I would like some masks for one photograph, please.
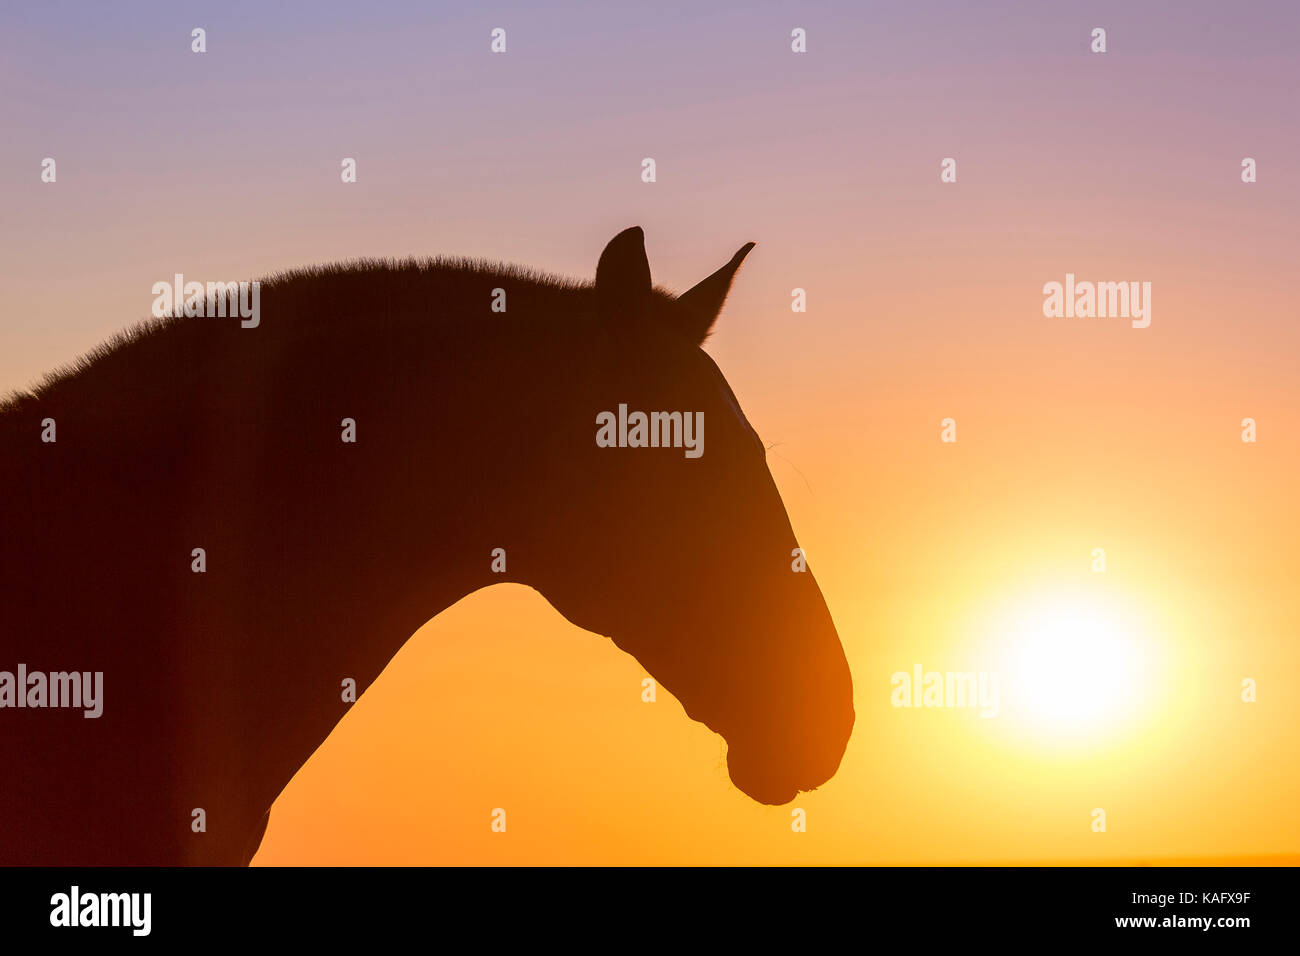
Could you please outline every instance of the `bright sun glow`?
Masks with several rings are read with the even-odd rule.
[[[1063,733],[1090,733],[1130,716],[1142,695],[1143,674],[1146,668],[1145,644],[1132,616],[1109,604],[1075,597],[1059,597],[1020,604],[1001,622],[1000,635],[1004,706],[1022,722],[1058,738]]]

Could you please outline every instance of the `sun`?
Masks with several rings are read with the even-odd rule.
[[[1003,680],[1003,707],[1014,720],[1054,737],[1095,732],[1121,724],[1133,715],[1142,699],[1148,647],[1134,614],[1119,604],[1095,595],[1055,594],[1017,602],[998,624],[999,664]]]

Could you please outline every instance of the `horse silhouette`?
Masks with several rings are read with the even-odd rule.
[[[572,624],[612,638],[681,702],[688,715],[725,737],[730,780],[754,800],[777,805],[827,781],[839,766],[854,720],[850,674],[834,624],[811,571],[795,571],[795,538],[758,438],[718,368],[701,347],[752,244],[678,298],[653,287],[640,227],[616,235],[600,257],[594,286],[466,259],[368,261],[293,271],[262,282],[260,326],[223,318],[171,316],[139,326],[0,406],[0,671],[102,673],[102,716],[32,705],[0,707],[0,864],[245,864],[253,857],[278,794],[347,712],[343,681],[365,690],[419,626],[472,591],[504,580],[533,586]],[[601,446],[596,422],[618,408],[703,415],[698,458],[675,447]],[[343,441],[343,419],[352,419],[355,441]]]

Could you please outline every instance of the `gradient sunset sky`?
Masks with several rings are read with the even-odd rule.
[[[729,784],[721,738],[689,720],[669,694],[641,703],[642,667],[603,639],[569,625],[533,590],[505,585],[475,593],[419,630],[277,801],[257,863],[866,863],[1167,860],[1300,855],[1300,586],[1300,342],[1295,291],[1300,201],[1300,6],[1294,3],[1007,3],[180,3],[6,5],[0,13],[0,288],[0,391],[24,387],[149,313],[156,280],[257,278],[290,267],[356,257],[465,254],[591,279],[603,244],[627,225],[643,225],[655,282],[680,292],[717,268],[745,241],[756,241],[708,346],[769,449],[769,464],[839,629],[855,678],[858,723],[839,775],[793,804],[808,811],[808,833],[791,833],[790,807],[760,807]],[[1101,713],[1068,725],[1003,688],[1001,715],[891,706],[893,672],[1020,670],[1033,643],[1081,621],[1115,651],[1123,688]],[[1043,286],[1065,277],[1152,283],[1152,322],[1043,317]],[[508,808],[508,833],[490,832],[492,808]],[[340,183],[341,158],[357,159],[358,183]],[[488,52],[493,27],[507,30],[508,53]],[[1108,52],[1089,52],[1092,28],[1106,28]],[[208,53],[190,53],[193,27],[206,28]],[[793,28],[806,28],[808,53],[790,52]],[[42,158],[57,160],[57,183],[40,182]],[[944,157],[957,160],[957,183],[939,182]],[[1258,182],[1242,183],[1242,158],[1257,160]],[[793,288],[807,290],[807,313],[790,311]],[[657,160],[657,182],[641,182],[642,158]],[[944,418],[957,421],[957,443],[939,441]],[[1106,833],[1091,831],[1092,809],[1106,809]],[[1257,422],[1258,441],[1242,442],[1242,419]],[[1257,681],[1258,700],[1241,701],[1244,678]],[[1092,571],[1094,548],[1106,549],[1106,573]]]

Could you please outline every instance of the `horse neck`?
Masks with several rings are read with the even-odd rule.
[[[153,840],[194,807],[205,807],[235,843],[259,827],[270,804],[350,708],[344,681],[363,693],[418,627],[471,591],[501,581],[530,581],[540,564],[559,560],[537,518],[573,493],[574,454],[555,445],[577,408],[571,358],[582,342],[515,295],[510,316],[489,315],[487,288],[473,292],[470,305],[443,303],[468,319],[372,328],[366,302],[347,305],[325,295],[313,307],[366,317],[327,329],[267,294],[260,328],[247,330],[202,318],[145,338],[88,368],[51,393],[0,415],[0,481],[11,504],[0,517],[0,630],[11,636],[7,660],[105,672],[105,725],[135,784],[106,803],[89,778],[79,788],[96,797],[83,811],[108,818],[136,813]],[[68,752],[54,721],[44,721],[47,743],[26,753]],[[60,792],[86,768],[75,761],[47,784]],[[58,444],[40,444],[41,418],[58,421]],[[492,549],[505,548],[507,573],[492,570]],[[356,421],[356,442],[342,442],[344,417]],[[192,549],[205,551],[204,573],[192,571]],[[570,440],[590,434],[586,420]]]
[[[245,700],[265,700],[270,711],[251,715],[246,731],[269,722],[284,732],[265,741],[262,763],[271,800],[348,710],[342,682],[351,679],[361,694],[418,628],[461,597],[489,584],[528,579],[527,568],[546,557],[535,512],[552,500],[553,428],[546,423],[554,376],[539,373],[538,343],[500,323],[486,335],[470,327],[364,345],[364,360],[327,347],[317,368],[304,368],[302,350],[267,371],[267,385],[249,394],[271,394],[265,413],[248,417],[261,423],[254,456],[228,452],[236,460],[224,483],[249,499],[231,503],[226,516],[252,512],[252,520],[230,529],[232,549],[248,559],[221,602],[240,609],[240,620],[226,620],[231,632],[242,634],[245,658],[239,665]],[[215,653],[205,662],[218,673],[233,663],[229,655]],[[343,418],[354,420],[356,442],[343,442]],[[493,569],[496,548],[504,549],[505,573]]]

